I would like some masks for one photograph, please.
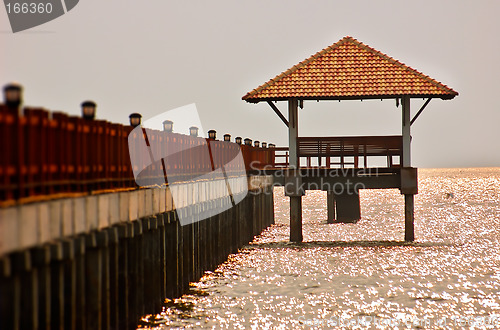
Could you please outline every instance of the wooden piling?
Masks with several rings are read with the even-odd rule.
[[[139,264],[140,260],[139,249],[139,238],[141,235],[141,231],[142,225],[137,221],[131,222],[128,228],[130,230],[129,234],[128,255],[127,264],[128,268],[127,273],[123,275],[127,276],[128,287],[128,293],[129,297],[128,302],[129,316],[129,329],[137,324],[140,316],[139,297],[140,292],[138,286],[139,278]]]
[[[174,215],[175,212],[169,212],[167,215],[167,223],[165,224],[166,246],[166,266],[167,270],[166,275],[166,297],[171,298],[175,297],[178,293],[177,289],[180,283],[178,277],[181,270],[178,264],[179,248],[177,232],[177,222],[175,222]]]
[[[144,305],[145,311],[154,311],[153,300],[154,292],[155,288],[156,290],[154,277],[153,242],[153,236],[151,228],[150,229],[152,218],[144,218],[142,222],[143,238],[143,252],[142,256],[143,272],[143,277],[140,281],[143,283],[142,286],[143,287],[142,294]]]
[[[127,329],[131,327],[129,300],[131,300],[130,291],[130,286],[131,284],[129,278],[130,271],[129,270],[129,248],[131,244],[133,229],[131,223],[125,223],[117,226],[119,242],[119,255],[118,284],[119,288],[117,305],[118,309],[119,319],[118,329]]]
[[[108,229],[109,249],[109,290],[110,296],[109,321],[111,329],[119,329],[120,322],[119,305],[119,293],[120,289],[119,282],[120,284],[119,269],[120,269],[119,262],[119,241],[118,228],[114,227]]]
[[[414,195],[412,194],[405,194],[405,241],[414,241]]]
[[[302,196],[290,196],[290,241],[295,242],[303,242],[302,227]]]
[[[328,224],[332,224],[335,222],[336,218],[336,214],[335,197],[334,193],[330,191],[327,191],[327,222]]]
[[[62,242],[56,242],[51,245],[51,317],[51,327],[54,329],[62,329],[64,325],[64,270],[62,262],[63,259]]]
[[[38,325],[39,329],[50,329],[50,309],[51,305],[50,296],[50,267],[49,269],[50,261],[50,249],[48,245],[37,247],[32,250],[33,266],[38,269],[38,307]],[[0,287],[0,292],[2,292]]]
[[[16,293],[14,276],[13,276],[11,264],[11,258],[7,256],[7,257],[0,258],[0,326],[1,329],[16,329],[15,320],[16,301],[15,297]]]
[[[76,264],[74,261],[75,251],[74,240],[70,238],[61,239],[63,255],[63,264],[62,264],[64,275],[64,329],[68,329],[71,330],[76,329],[76,305],[77,295],[76,288],[77,290],[76,279]]]
[[[85,235],[80,235],[74,238],[75,254],[74,258],[76,266],[76,275],[75,273],[76,281],[76,329],[81,330],[86,329],[86,299],[86,277],[85,270],[86,250]]]
[[[15,313],[17,319],[14,328],[17,326],[21,329],[38,329],[38,281],[36,269],[33,268],[31,251],[28,250],[14,253],[12,257],[12,265],[13,269],[16,274],[16,282],[20,284],[18,288],[16,288],[16,308],[18,309]]]
[[[86,250],[85,271],[86,285],[85,283],[86,291],[86,309],[87,329],[89,330],[93,329],[98,330],[102,329],[102,257],[101,252],[98,247],[96,233],[91,233],[86,236]],[[57,314],[55,314],[53,321],[57,321]],[[57,287],[57,279],[55,282]]]
[[[99,252],[101,256],[101,264],[100,268],[101,274],[101,329],[110,329],[110,274],[109,267],[110,269],[109,246],[109,238],[107,230],[101,230],[96,233],[97,245]]]
[[[160,296],[159,298],[162,303],[164,298],[168,297],[167,292],[167,275],[166,252],[166,231],[165,222],[166,214],[165,213],[158,215],[158,233],[159,247],[158,245],[159,263],[158,261],[160,288],[159,292]]]

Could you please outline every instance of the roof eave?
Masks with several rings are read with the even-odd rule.
[[[286,101],[292,99],[326,101],[356,100],[377,99],[395,99],[400,98],[404,96],[410,96],[410,98],[439,98],[445,100],[450,100],[459,94],[458,93],[454,94],[409,94],[389,95],[368,95],[358,96],[360,95],[352,96],[304,96],[288,97],[266,98],[257,98],[247,97],[241,98],[249,103],[258,103],[262,101]]]

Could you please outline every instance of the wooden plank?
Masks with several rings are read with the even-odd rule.
[[[274,111],[278,116],[285,124],[288,128],[289,127],[289,123],[288,121],[277,107],[271,102],[273,101],[267,101],[267,102]]]

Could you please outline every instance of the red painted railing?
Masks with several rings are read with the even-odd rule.
[[[58,112],[51,113],[41,108],[24,108],[22,112],[0,104],[0,201],[19,201],[30,197],[63,193],[84,193],[96,190],[101,190],[137,187],[131,164],[129,150],[129,135],[132,131],[132,127],[100,120],[88,120]],[[143,135],[137,129],[131,134],[131,152],[136,152],[140,142],[147,137],[152,155],[162,155],[162,150],[184,150],[157,162],[151,162],[149,153],[133,163],[144,170],[139,174],[152,184],[173,180],[188,180],[223,167],[225,175],[230,176],[252,168],[260,168],[272,163],[271,149],[242,146],[229,142],[211,140],[174,133],[143,129]],[[231,162],[241,149],[244,160],[244,169],[241,163]]]

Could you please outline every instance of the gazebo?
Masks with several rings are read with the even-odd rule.
[[[414,241],[414,195],[418,193],[417,176],[417,169],[411,166],[411,126],[433,98],[447,100],[452,99],[459,94],[445,85],[366,45],[349,36],[320,51],[246,94],[242,99],[250,103],[267,102],[288,128],[289,136],[289,148],[276,148],[276,152],[286,150],[288,160],[281,169],[276,165],[273,172],[287,173],[282,177],[275,176],[275,181],[285,186],[285,194],[290,197],[290,241],[302,242],[302,197],[306,189],[322,189],[328,191],[328,221],[354,222],[360,219],[360,212],[358,188],[398,188],[405,197],[405,241]],[[362,100],[365,99],[396,99],[396,106],[402,105],[402,136],[317,137],[298,137],[298,108],[303,108],[304,101],[351,100]],[[372,156],[387,156],[387,168],[368,168],[366,159]],[[426,99],[421,107],[412,118],[410,112],[411,98]],[[349,184],[353,185],[355,194],[333,189],[336,184]],[[288,105],[288,120],[281,112],[275,102],[286,101]],[[318,158],[316,170],[312,171],[311,158]],[[301,159],[306,158],[308,164],[301,167]],[[399,164],[394,163],[394,157],[399,158]],[[363,167],[360,166],[359,158],[363,159]],[[349,165],[346,159],[354,159]]]

